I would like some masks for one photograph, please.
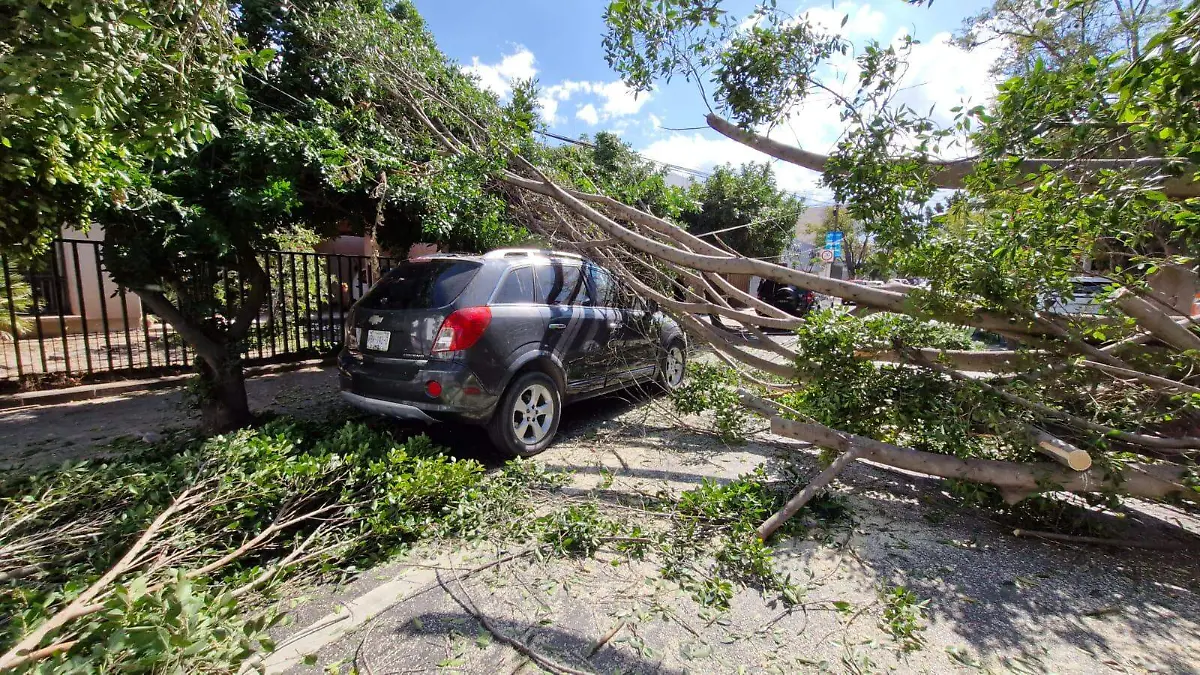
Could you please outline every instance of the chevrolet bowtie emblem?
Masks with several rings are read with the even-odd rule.
[[[378,325],[383,322],[383,317],[379,315],[373,315],[369,317],[368,322],[372,325]]]

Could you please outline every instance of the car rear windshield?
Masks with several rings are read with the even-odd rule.
[[[478,262],[463,260],[407,261],[390,270],[362,299],[361,306],[366,309],[389,310],[428,309],[444,307],[452,303],[462,292],[482,266]]]

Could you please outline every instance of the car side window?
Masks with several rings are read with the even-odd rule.
[[[537,291],[538,302],[550,305],[561,305],[588,304],[589,298],[583,287],[583,280],[580,267],[573,265],[565,265],[555,263],[536,267]]]
[[[533,271],[530,267],[520,267],[509,270],[492,300],[491,304],[527,304],[535,302]]]
[[[593,265],[587,267],[589,293],[591,297],[593,306],[614,308],[623,306],[618,295],[617,284],[608,272]]]

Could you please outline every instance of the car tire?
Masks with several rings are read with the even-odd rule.
[[[487,427],[490,439],[498,451],[509,457],[531,457],[544,451],[553,441],[557,433],[562,412],[562,395],[556,382],[545,373],[534,371],[520,374],[512,381],[502,397]]]
[[[687,353],[686,346],[681,339],[675,338],[668,343],[661,358],[659,374],[659,383],[668,393],[675,391],[683,385],[686,376],[687,362]]]

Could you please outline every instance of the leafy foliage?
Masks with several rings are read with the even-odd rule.
[[[635,152],[631,146],[614,133],[600,131],[589,144],[585,139],[585,145],[566,144],[540,150],[541,159],[559,179],[584,191],[604,194],[662,217],[677,217],[685,205],[683,191],[666,183],[666,170],[647,160]]]
[[[1137,60],[1147,48],[1146,40],[1161,28],[1171,3],[1153,0],[1125,3],[1106,0],[1074,0],[1069,2],[1038,0],[996,0],[991,6],[966,19],[962,29],[956,37],[958,43],[968,48],[1001,38],[1002,53],[992,69],[1009,76],[1027,74],[1039,61],[1056,70],[1073,62],[1083,62],[1093,58],[1101,59],[1116,53],[1123,53],[1127,59]]]
[[[710,410],[714,412],[716,429],[720,439],[727,443],[744,443],[746,425],[749,421],[745,410],[741,407],[736,388],[737,381],[736,374],[730,369],[709,364],[692,362],[688,366],[688,376],[680,387],[671,392],[671,399],[675,410],[682,414],[698,414]]]
[[[788,498],[787,486],[769,486],[764,467],[760,466],[751,473],[724,484],[706,480],[697,488],[684,493],[674,506],[674,524],[660,545],[664,576],[678,580],[701,605],[727,608],[734,592],[734,584],[747,584],[777,593],[788,604],[799,602],[804,590],[774,568],[771,548],[756,535],[757,526],[782,507]],[[785,536],[803,536],[815,519],[816,524],[827,526],[844,519],[847,515],[844,503],[835,497],[823,495],[811,500],[798,515],[787,522],[778,532]],[[711,565],[702,567],[698,563],[706,554],[713,556]]]
[[[203,489],[203,507],[177,521],[156,545],[161,557],[123,579],[104,600],[104,611],[73,621],[59,637],[79,640],[71,650],[42,664],[55,672],[182,669],[189,672],[224,671],[269,644],[265,631],[275,619],[257,608],[256,598],[283,579],[336,579],[386,557],[421,537],[479,533],[490,523],[506,522],[529,488],[545,482],[545,477],[515,466],[486,478],[479,463],[448,458],[423,435],[400,440],[356,422],[338,426],[282,420],[206,441],[173,437],[156,446],[128,442],[123,457],[102,463],[80,463],[25,476],[8,474],[0,488],[0,568],[12,576],[0,584],[0,607],[4,609],[3,649],[73,598],[119,558],[138,535],[189,485]],[[184,574],[218,559],[283,520],[316,510],[319,518],[300,520],[211,573],[195,577]],[[311,554],[279,567],[296,549]],[[81,552],[77,542],[81,536],[90,542]],[[267,585],[254,585],[268,572]]]
[[[929,600],[921,600],[915,593],[903,586],[895,586],[880,593],[884,606],[882,622],[884,628],[901,646],[904,651],[912,651],[921,648],[924,644],[922,633],[925,627],[922,623],[925,611],[929,604]]]
[[[707,238],[710,242],[716,239],[746,257],[776,259],[795,235],[795,224],[803,211],[803,200],[778,189],[770,163],[748,163],[735,170],[732,166],[718,166],[704,182],[692,184],[687,191],[688,204],[680,218],[687,230],[696,235],[714,234]]]
[[[538,524],[544,542],[548,543],[555,552],[586,557],[593,555],[600,547],[604,537],[613,536],[618,530],[619,524],[600,516],[595,504],[590,503],[581,505],[573,505],[538,519]]]
[[[217,136],[216,107],[243,108],[238,84],[242,67],[252,59],[243,41],[230,31],[227,3],[213,0],[122,0],[99,3],[22,2],[10,0],[0,10],[3,62],[0,68],[0,179],[0,245],[37,247],[56,234],[63,223],[84,223],[96,203],[120,204],[129,189],[144,179],[148,161],[184,155]]]
[[[906,294],[906,314],[979,325],[982,312],[1040,332],[1015,346],[1015,373],[989,382],[947,377],[934,368],[871,364],[869,352],[919,346],[958,349],[971,346],[964,331],[891,316],[871,323],[848,317],[814,314],[800,330],[797,368],[805,386],[781,399],[799,415],[829,426],[912,447],[967,458],[1037,459],[1037,453],[1014,429],[1035,423],[1090,451],[1097,464],[1115,471],[1134,453],[1157,455],[1100,435],[1088,423],[1175,437],[1200,420],[1194,399],[1148,380],[1118,382],[1079,365],[1077,358],[1100,359],[1159,376],[1183,378],[1197,366],[1192,349],[1128,348],[1117,357],[1098,351],[1148,327],[1120,307],[1121,296],[1148,297],[1169,314],[1187,314],[1196,279],[1197,199],[1178,186],[1195,184],[1199,90],[1195,66],[1200,40],[1200,3],[1193,0],[1165,13],[1168,4],[998,0],[965,31],[964,42],[1001,30],[1015,38],[997,70],[1011,74],[990,104],[964,103],[950,110],[953,120],[906,105],[902,94],[912,39],[858,45],[855,54],[857,80],[848,91],[822,82],[821,60],[846,47],[805,27],[770,2],[739,18],[723,14],[721,2],[698,7],[682,2],[618,2],[610,10],[607,55],[630,83],[643,88],[678,74],[712,86],[712,103],[747,130],[782,117],[819,91],[835,95],[847,128],[824,166],[823,180],[852,220],[862,224],[862,239],[889,252],[888,271],[930,280],[929,288]],[[1100,315],[1066,315],[1061,308],[1077,292],[1080,275],[1098,276],[1107,282],[1095,299]],[[952,198],[934,205],[937,184],[964,185]],[[944,166],[933,160],[963,155],[978,158]],[[739,65],[732,79],[721,68],[725,61]]]

